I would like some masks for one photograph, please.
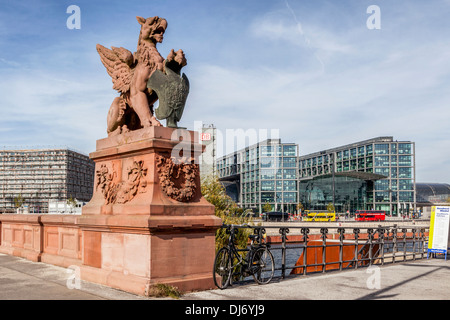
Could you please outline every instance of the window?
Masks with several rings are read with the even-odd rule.
[[[398,193],[396,192],[392,192],[391,194],[392,202],[397,202],[398,200]]]
[[[397,168],[391,168],[391,178],[397,178]]]
[[[276,156],[281,156],[282,154],[282,146],[280,145],[276,145],[278,146],[274,146],[274,147],[276,151]]]
[[[388,167],[389,165],[389,156],[375,156],[375,166],[378,167]]]
[[[271,158],[263,157],[265,158],[261,158],[261,168],[275,168],[276,166],[276,164],[274,158],[270,157]]]
[[[375,168],[375,172],[374,173],[386,176],[389,176],[389,168],[377,168],[379,167]]]
[[[389,154],[389,144],[375,144],[375,154]]]
[[[373,146],[371,145],[367,145],[366,148],[366,155],[372,155],[373,153]]]
[[[283,181],[283,190],[286,191],[296,191],[297,189],[297,185],[296,180],[287,180]]]
[[[365,167],[364,162],[364,158],[360,158],[359,160],[358,158],[358,168],[363,168]]]
[[[261,178],[262,180],[266,179],[269,180],[273,180],[275,177],[275,170],[271,169],[261,169]]]
[[[412,176],[412,168],[410,167],[400,167],[399,170],[399,178],[411,178]]]
[[[357,169],[356,160],[357,159],[354,159],[350,161],[350,170],[355,170]]]
[[[261,190],[264,191],[274,191],[275,187],[275,182],[274,180],[271,180],[267,181],[261,181]]]
[[[396,154],[397,152],[397,144],[393,143],[392,145],[391,143],[391,154]]]
[[[288,168],[295,168],[296,166],[296,157],[286,157],[284,158],[283,159],[283,167]]]
[[[296,156],[296,146],[294,145],[284,145],[283,148],[283,155],[286,156]]]
[[[297,193],[295,192],[284,192],[284,202],[287,203],[297,203]]]
[[[294,169],[283,169],[283,179],[296,179],[296,170]]]
[[[271,146],[264,145],[262,146],[261,147],[261,156],[273,156],[274,154],[273,147]]]
[[[318,165],[322,165],[325,161],[326,156],[319,156],[318,159]]]
[[[358,147],[358,157],[360,157],[364,156],[365,149],[364,151],[364,146],[360,147]]]
[[[343,164],[343,170],[345,171],[349,171],[349,161],[344,161]]]
[[[398,153],[401,154],[412,154],[411,151],[412,149],[411,144],[407,143],[399,143],[398,146]]]
[[[397,164],[397,156],[391,156],[391,166],[396,166]]]
[[[375,190],[388,190],[389,188],[389,180],[385,179],[386,180],[379,180],[374,183]]]
[[[399,201],[404,202],[412,202],[413,200],[413,192],[399,192]]]
[[[375,195],[375,201],[378,202],[389,202],[389,192],[376,192]]]
[[[282,192],[277,192],[276,195],[276,202],[278,203],[282,203]]]
[[[276,191],[282,191],[283,189],[283,182],[281,180],[277,180],[276,183]]]
[[[349,158],[349,150],[344,150],[343,153],[343,158],[344,160],[348,160]]]
[[[261,202],[263,203],[270,202],[274,202],[275,198],[274,199],[275,195],[274,192],[262,192],[261,195]]]
[[[398,165],[401,166],[412,166],[412,158],[411,156],[399,155],[398,158]]]
[[[413,185],[412,180],[406,179],[400,179],[399,182],[399,190],[411,190],[413,189]]]

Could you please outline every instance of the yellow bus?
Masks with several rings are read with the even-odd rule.
[[[320,221],[324,222],[329,221],[336,221],[336,217],[335,212],[321,211],[312,211],[307,213],[306,217],[303,218],[303,221],[310,221],[308,222],[315,221]]]

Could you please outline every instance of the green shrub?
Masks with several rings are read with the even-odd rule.
[[[234,224],[238,225],[247,224],[250,222],[250,218],[247,212],[237,206],[237,204],[226,194],[225,189],[219,181],[217,177],[210,176],[203,179],[202,178],[201,189],[203,195],[206,200],[215,206],[215,215],[222,219],[223,224]],[[237,246],[240,248],[246,248],[248,237],[251,232],[251,229],[239,229],[235,237]],[[216,251],[228,244],[228,240],[229,236],[224,228],[219,228],[216,233]]]

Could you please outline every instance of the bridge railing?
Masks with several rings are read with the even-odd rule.
[[[341,270],[393,263],[426,258],[429,227],[419,226],[400,226],[396,225],[388,226],[365,227],[343,226],[336,227],[312,226],[277,226],[251,226],[255,233],[266,234],[266,242],[270,244],[270,249],[275,259],[275,275],[283,279],[290,275],[305,275],[311,273]],[[250,226],[235,226],[239,228],[247,228]]]

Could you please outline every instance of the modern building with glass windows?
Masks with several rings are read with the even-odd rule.
[[[295,213],[298,200],[298,145],[291,143],[281,143],[281,139],[269,139],[245,148],[228,155],[222,157],[217,160],[217,170],[219,179],[225,186],[228,194],[244,209],[251,209],[255,212],[260,213],[264,212],[263,207],[266,203],[271,205],[273,210]]]
[[[384,210],[387,214],[395,216],[408,213],[415,209],[416,196],[415,187],[415,143],[408,141],[394,141],[392,137],[380,137],[359,142],[299,157],[299,200],[306,209],[326,209],[327,204],[334,203],[337,212],[351,212],[364,209]]]

